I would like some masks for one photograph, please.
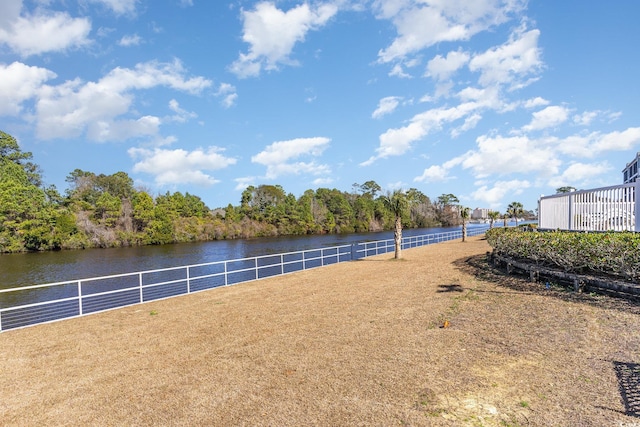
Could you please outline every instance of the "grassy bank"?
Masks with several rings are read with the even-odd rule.
[[[625,425],[636,421],[640,411],[619,392],[633,386],[633,368],[640,362],[639,307],[628,302],[550,289],[494,273],[482,260],[490,245],[477,237],[467,242],[449,242],[404,251],[404,260],[393,261],[390,254],[79,318],[0,334],[0,425],[313,425],[516,426],[579,425],[584,426]]]

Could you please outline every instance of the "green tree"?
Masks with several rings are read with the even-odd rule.
[[[429,197],[424,194],[420,191],[414,188],[410,188],[406,193],[408,199],[410,203],[410,218],[412,226],[417,227],[429,227],[435,225],[436,219],[435,221],[436,215]]]
[[[55,224],[56,207],[50,200],[41,185],[41,178],[36,165],[30,162],[31,153],[22,152],[16,141],[12,136],[0,131],[0,252],[14,252],[28,250],[42,250],[49,249],[52,241],[52,230]],[[55,199],[55,195],[50,189],[49,194]]]
[[[489,211],[488,213],[488,217],[490,221],[490,228],[491,230],[494,226],[494,222],[498,219],[500,218],[500,213],[497,211]]]
[[[466,241],[467,233],[467,225],[468,221],[470,218],[470,212],[471,212],[469,207],[462,207],[460,210],[460,214],[462,221],[462,241],[464,242]]]
[[[448,193],[450,194],[443,194],[438,197],[436,204],[436,209],[439,220],[441,224],[446,225],[454,225],[459,223],[457,219],[458,213],[458,209],[457,204],[459,203],[459,199],[455,195]]]
[[[103,192],[96,201],[95,210],[95,216],[99,221],[103,223],[108,227],[113,227],[120,216],[122,204],[121,200],[115,196],[112,195],[108,192]]]
[[[381,191],[381,188],[375,181],[371,180],[360,185],[356,183],[352,186],[358,190],[363,194],[361,195],[367,196],[372,199],[375,199],[377,194]]]
[[[576,188],[572,186],[561,186],[563,187],[556,188],[556,194],[565,193],[576,191]]]
[[[133,199],[133,214],[134,230],[141,233],[155,217],[154,210],[155,206],[153,198],[145,191],[141,191],[136,193]]]
[[[331,232],[346,233],[354,231],[353,220],[353,210],[347,198],[346,194],[336,189],[331,189],[321,188],[316,191],[316,198],[323,202],[331,215],[327,215],[327,219],[333,218],[334,228],[327,231]]]
[[[37,187],[42,186],[42,178],[39,166],[31,162],[32,157],[32,153],[23,151],[20,149],[19,145],[14,137],[0,130],[0,158],[4,162],[12,162],[19,166],[24,173],[29,183]]]
[[[131,198],[135,192],[133,185],[133,180],[124,172],[117,172],[117,173],[110,175],[101,174],[95,177],[95,185],[100,192],[108,192],[113,196],[121,200]]]
[[[523,215],[524,211],[522,203],[518,202],[513,202],[508,205],[507,210],[507,214],[512,218],[515,220],[515,224],[517,227],[518,221],[518,217]]]
[[[396,190],[392,193],[388,193],[383,199],[386,206],[393,214],[395,218],[394,224],[394,243],[395,249],[394,258],[397,259],[401,258],[402,225],[402,217],[409,205],[406,195],[402,190]]]

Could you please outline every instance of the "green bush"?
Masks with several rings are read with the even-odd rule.
[[[487,240],[496,253],[518,259],[525,259],[533,262],[538,265],[559,268],[567,272],[576,273],[598,273],[618,276],[632,280],[640,279],[640,234],[628,232],[589,233],[571,232],[531,232],[518,228],[494,228],[486,233]]]

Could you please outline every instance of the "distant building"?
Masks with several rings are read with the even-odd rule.
[[[487,208],[475,208],[472,213],[471,216],[472,219],[486,219],[488,218],[488,214],[491,210]]]
[[[636,154],[636,155],[633,161],[629,162],[623,170],[623,184],[632,183],[637,181],[638,175],[638,165],[640,158],[640,152]]]

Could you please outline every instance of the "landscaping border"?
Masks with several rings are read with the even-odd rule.
[[[627,297],[640,298],[640,284],[607,277],[570,273],[561,270],[529,263],[525,260],[517,260],[494,252],[487,252],[487,259],[490,264],[500,269],[504,268],[508,274],[514,273],[524,275],[528,275],[531,282],[537,282],[543,279],[559,282],[572,286],[575,292],[595,291],[623,297]]]

